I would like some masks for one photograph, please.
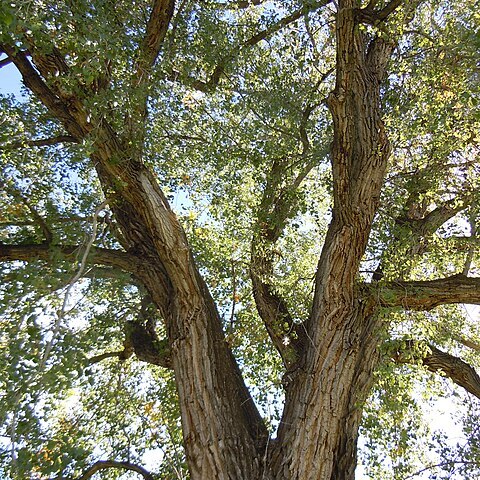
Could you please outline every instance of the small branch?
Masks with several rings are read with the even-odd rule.
[[[146,325],[139,321],[131,321],[126,323],[126,327],[125,331],[126,337],[124,344],[125,350],[132,349],[136,356],[140,361],[170,369],[172,368],[171,352],[169,348],[167,339],[160,340],[148,321]]]
[[[120,351],[107,352],[94,356],[87,360],[88,365],[100,362],[108,358],[112,358],[117,357],[120,361],[124,361],[129,358],[134,354],[140,361],[170,369],[172,368],[171,353],[169,347],[168,340],[159,338],[155,330],[155,314],[152,309],[156,310],[151,298],[147,294],[142,300],[137,320],[131,321],[126,321],[124,328],[125,338],[123,343],[124,349]]]
[[[221,8],[222,7],[230,9],[245,9],[250,7],[251,6],[256,6],[260,5],[266,1],[267,0],[236,0],[238,1],[233,1],[232,0],[231,5],[219,4],[217,8]]]
[[[133,352],[128,355],[125,353],[125,349],[121,351],[110,352],[106,352],[102,354],[96,355],[88,359],[87,360],[87,365],[90,365],[98,363],[108,358],[112,358],[116,357],[120,359],[126,359],[130,357],[133,353]]]
[[[78,139],[72,136],[68,135],[60,135],[55,137],[35,140],[26,140],[21,142],[9,143],[11,144],[0,145],[0,151],[7,151],[25,147],[39,147],[56,145],[60,143],[79,143]]]
[[[4,67],[12,63],[13,62],[11,58],[10,57],[6,57],[6,58],[0,60],[0,68]]]
[[[230,331],[234,332],[233,331],[234,324],[235,318],[235,309],[237,301],[237,286],[236,277],[235,262],[233,258],[231,260],[231,265],[232,287],[232,305],[229,325]]]
[[[359,16],[359,21],[370,24],[374,24],[385,21],[402,3],[402,0],[392,0],[383,8],[379,10],[373,10],[377,3],[377,0],[372,0],[365,8],[358,10]]]
[[[431,353],[423,358],[423,364],[431,371],[437,373],[443,373],[457,384],[473,395],[480,399],[480,377],[474,368],[459,358],[442,351],[433,346],[430,346]]]
[[[8,45],[0,44],[0,49],[6,53],[13,62],[21,74],[25,84],[41,101],[59,121],[63,123],[68,132],[75,138],[83,138],[88,132],[83,129],[77,122],[70,112],[68,107],[48,86],[28,59],[26,52],[17,52],[16,49]]]
[[[429,238],[445,223],[459,213],[469,207],[473,197],[470,192],[461,195],[438,206],[433,210],[426,214],[426,208],[418,203],[419,192],[414,190],[407,199],[403,207],[403,211],[395,220],[395,229],[389,245],[382,255],[383,258],[387,252],[395,249],[398,243],[404,240],[404,235],[397,234],[397,229],[404,230],[405,226],[411,233],[408,238],[409,245],[407,257],[419,257],[428,251],[429,243]],[[405,278],[408,272],[404,264],[401,270],[401,277]],[[383,259],[379,264],[377,270],[379,272],[383,270]],[[459,240],[472,241],[471,237],[457,238]],[[421,174],[415,177],[421,178]]]
[[[138,465],[128,462],[121,462],[110,460],[105,460],[103,461],[98,461],[89,467],[77,480],[86,480],[90,478],[97,472],[104,469],[113,468],[122,469],[126,470],[133,471],[143,476],[144,480],[154,480],[153,475],[144,468]]]
[[[479,353],[480,353],[480,344],[473,341],[462,336],[448,332],[452,339],[465,346]]]
[[[457,214],[468,207],[472,203],[473,196],[469,193],[458,197],[439,206],[429,213],[422,219],[413,222],[413,227],[422,235],[426,235],[434,232]]]
[[[53,224],[60,223],[60,224],[78,222],[92,222],[92,216],[86,217],[79,215],[72,215],[70,216],[53,218],[48,220]],[[18,227],[23,226],[32,226],[36,224],[34,221],[28,220],[13,220],[9,221],[0,221],[0,228],[16,226]],[[99,217],[98,222],[104,223],[110,226],[111,220],[108,216],[103,217]]]
[[[387,19],[402,3],[402,0],[391,0],[384,8],[375,13],[376,16],[378,21],[383,21]]]
[[[257,44],[261,41],[271,36],[290,24],[301,18],[302,16],[325,6],[331,2],[331,0],[321,0],[323,1],[307,2],[301,7],[289,15],[281,19],[270,27],[259,32],[251,37],[242,44],[238,49],[245,46],[253,46]]]
[[[472,242],[469,247],[469,248],[464,266],[462,273],[463,275],[467,276],[471,268],[474,256],[475,250],[475,244],[476,243]],[[475,217],[473,213],[471,213],[469,221],[470,221],[470,237],[476,240],[477,233]]]
[[[15,198],[23,203],[27,207],[34,219],[34,224],[38,225],[43,233],[45,239],[45,243],[48,245],[52,243],[53,237],[52,231],[43,218],[31,204],[23,195],[19,190],[12,186],[6,186],[3,188]]]

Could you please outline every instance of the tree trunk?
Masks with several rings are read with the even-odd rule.
[[[381,325],[377,313],[376,302],[363,295],[356,285],[359,266],[366,248],[371,227],[377,208],[390,149],[380,112],[380,86],[393,45],[380,37],[370,38],[359,29],[359,2],[352,0],[340,1],[336,24],[337,40],[337,58],[336,85],[328,100],[334,124],[334,137],[331,156],[334,198],[333,215],[317,270],[315,296],[312,312],[306,327],[309,340],[304,356],[292,371],[287,374],[287,393],[285,410],[279,432],[279,445],[272,455],[272,468],[277,479],[300,480],[353,480],[356,464],[356,450],[362,407],[373,381],[373,371],[378,362],[377,345]]]
[[[264,450],[268,435],[264,424],[243,381],[239,368],[225,340],[221,320],[213,300],[197,269],[183,230],[150,171],[139,162],[130,162],[128,168],[119,168],[114,175],[124,187],[118,192],[120,196],[111,207],[132,250],[137,256],[148,259],[148,266],[141,272],[140,277],[160,311],[166,324],[179,399],[185,449],[192,480],[201,479],[223,479],[240,480],[261,478]],[[117,167],[96,164],[101,178],[108,178],[103,169]],[[109,189],[106,181],[103,188]]]

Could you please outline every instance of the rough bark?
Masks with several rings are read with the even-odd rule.
[[[217,310],[203,281],[198,274],[184,233],[150,172],[139,163],[118,169],[115,175],[123,175],[124,183],[128,185],[121,193],[122,199],[113,207],[123,233],[135,252],[143,258],[148,256],[152,268],[140,276],[166,322],[181,409],[185,448],[192,478],[257,478],[260,469],[259,450],[266,439],[265,427],[242,380],[238,367],[224,339],[221,322]]]
[[[314,304],[310,318],[306,327],[310,341],[303,357],[286,376],[287,390],[285,410],[279,432],[280,447],[272,455],[272,465],[278,479],[353,479],[356,463],[356,447],[362,404],[372,384],[372,373],[377,361],[377,335],[381,329],[373,302],[362,299],[355,287],[355,280],[377,207],[390,149],[380,113],[380,86],[393,45],[382,38],[368,39],[358,28],[357,1],[340,1],[336,25],[337,39],[337,73],[335,89],[327,99],[334,125],[334,137],[331,154],[334,198],[333,218],[329,228],[317,271]]]
[[[111,200],[109,204],[131,254],[143,263],[137,273],[165,320],[178,391],[184,438],[184,445],[192,479],[219,478],[243,480],[249,478],[260,478],[264,446],[267,438],[267,431],[244,383],[237,364],[224,338],[221,320],[209,292],[196,267],[184,232],[152,173],[141,162],[141,147],[135,147],[143,142],[143,128],[136,132],[140,138],[120,139],[106,119],[93,118],[85,108],[80,97],[73,97],[62,89],[54,78],[69,69],[55,49],[48,61],[31,45],[32,65],[26,55],[9,46],[2,46],[18,68],[27,86],[63,125],[68,134],[80,141],[95,129],[94,152],[91,157],[106,196]],[[152,49],[148,46],[149,64],[155,60]],[[126,128],[133,135],[136,129]],[[52,64],[59,66],[52,71]],[[126,148],[129,143],[135,146]]]
[[[0,244],[0,261],[28,261],[42,260],[49,261],[54,257],[59,255],[70,260],[77,258],[82,251],[82,245],[58,245],[36,244],[10,245]],[[90,265],[102,265],[119,268],[134,275],[142,268],[143,261],[134,256],[120,250],[107,249],[99,247],[91,247],[88,259]]]
[[[450,277],[426,281],[405,281],[389,282],[384,285],[380,286],[377,294],[379,302],[384,306],[391,307],[400,307],[411,310],[419,310],[424,311],[429,310],[439,305],[457,303],[480,304],[480,278],[476,277],[468,277],[462,274],[458,274]]]

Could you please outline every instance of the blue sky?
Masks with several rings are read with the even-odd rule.
[[[0,93],[4,95],[7,94],[21,95],[21,90],[20,92],[22,86],[21,81],[21,77],[15,66],[12,63],[0,68]]]

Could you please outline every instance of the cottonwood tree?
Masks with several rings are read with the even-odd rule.
[[[480,303],[480,280],[478,276],[479,6],[471,1],[209,1],[15,0],[1,3],[1,69],[17,68],[26,89],[20,98],[2,96],[1,144],[2,382],[3,476],[22,478],[89,478],[98,471],[112,478],[129,470],[146,478],[353,480],[363,411],[367,471],[385,478],[404,478],[430,466],[418,454],[421,443],[416,406],[421,394],[458,383],[471,407],[466,427],[471,441],[457,451],[440,441],[442,469],[472,473],[479,464],[475,402],[480,396],[478,324],[457,305]],[[387,468],[377,461],[380,453],[390,458]],[[155,460],[143,465],[145,451]]]

